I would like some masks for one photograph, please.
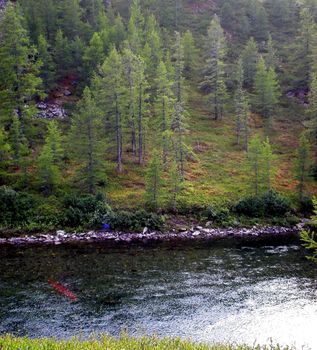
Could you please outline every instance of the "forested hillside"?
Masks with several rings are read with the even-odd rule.
[[[306,210],[310,205],[310,199],[317,190],[317,0],[211,0],[201,1],[179,0],[107,0],[18,0],[0,3],[0,159],[1,211],[6,213],[1,220],[1,227],[15,226],[15,219],[30,225],[29,218],[32,214],[37,225],[55,226],[60,223],[58,216],[81,196],[91,194],[95,201],[92,211],[115,209],[145,209],[156,212],[193,212],[195,208],[217,207],[240,208],[241,214],[250,214],[247,205],[252,207],[261,200],[274,201],[297,210]],[[84,200],[76,206],[90,207]]]

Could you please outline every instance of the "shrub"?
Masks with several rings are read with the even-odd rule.
[[[239,201],[235,208],[237,213],[251,217],[280,217],[285,215],[292,210],[289,201],[284,197],[274,191],[269,191],[261,196],[255,197],[251,197],[245,198]]]
[[[109,224],[111,229],[127,231],[125,230],[141,230],[145,227],[158,230],[162,229],[164,222],[164,216],[153,213],[145,212],[144,210],[140,210],[135,212],[121,211],[113,211],[109,210],[106,212],[100,212],[94,217],[94,221],[91,223],[93,227],[101,228],[103,224]]]
[[[21,227],[25,225],[30,219],[32,211],[36,204],[36,202],[32,196],[24,193],[20,193],[8,187],[2,186],[0,189],[0,223],[2,227],[8,228],[17,227]]]
[[[69,195],[64,198],[62,205],[63,209],[63,217],[62,222],[65,227],[76,228],[83,227],[87,227],[94,222],[96,216],[103,214],[110,210],[110,208],[105,199],[104,196],[100,195],[92,196],[94,195],[75,196],[77,195]]]

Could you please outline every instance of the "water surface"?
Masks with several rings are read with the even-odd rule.
[[[161,336],[179,336],[199,341],[216,342],[259,343],[267,345],[270,341],[317,349],[317,292],[317,267],[305,260],[304,253],[297,245],[254,247],[201,243],[193,245],[174,245],[115,247],[96,245],[54,246],[50,247],[0,248],[0,334],[9,332],[17,335],[70,337],[81,332],[85,335],[91,332],[104,332],[117,335],[124,329],[133,335],[154,334]],[[79,296],[78,302],[72,302],[52,289],[48,283],[49,279],[59,281]]]

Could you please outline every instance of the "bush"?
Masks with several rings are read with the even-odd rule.
[[[102,215],[111,210],[105,199],[103,195],[98,194],[97,196],[91,195],[78,196],[74,195],[69,195],[64,198],[62,205],[62,211],[63,215],[62,224],[66,227],[73,228],[88,227],[93,224],[97,217]]]
[[[285,215],[292,210],[289,201],[284,197],[274,191],[269,191],[261,196],[244,198],[236,205],[235,209],[238,214],[240,214],[251,217],[281,217]]]
[[[110,210],[106,212],[98,212],[99,216],[95,216],[93,222],[91,223],[92,227],[101,228],[103,224],[109,224],[111,229],[124,231],[129,230],[137,231],[141,230],[145,227],[152,229],[159,230],[163,228],[164,222],[164,216],[153,213],[145,212],[144,210],[140,210],[135,212],[121,211],[115,212]]]
[[[6,186],[2,186],[0,189],[0,226],[7,228],[18,227],[22,227],[27,224],[31,217],[32,210],[35,208],[36,202],[32,196],[24,193],[20,193]]]

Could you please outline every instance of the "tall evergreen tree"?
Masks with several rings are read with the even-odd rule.
[[[117,171],[122,173],[123,167],[123,126],[125,123],[126,99],[127,88],[124,77],[124,69],[121,56],[114,47],[101,67],[101,78],[97,79],[96,85],[98,92],[97,92],[102,108],[106,113],[105,117],[109,120],[109,125],[115,133],[116,145],[116,155]]]
[[[100,116],[100,112],[97,107],[94,98],[91,93],[90,89],[87,86],[84,91],[82,99],[78,105],[78,113],[73,116],[70,137],[70,144],[74,159],[78,163],[80,176],[79,176],[84,188],[90,193],[95,193],[97,185],[100,180],[105,178],[103,171],[104,160],[103,159],[104,149],[100,133],[101,125]]]
[[[0,18],[0,69],[2,78],[0,82],[0,107],[1,117],[6,120],[11,119],[14,109],[22,119],[35,112],[33,98],[40,92],[41,80],[39,77],[39,70],[41,62],[36,60],[36,49],[30,45],[27,32],[23,26],[23,19],[20,11],[20,7],[15,5],[10,2],[7,5],[4,12]]]
[[[304,197],[305,187],[309,174],[310,162],[310,146],[309,141],[304,132],[300,135],[300,139],[299,146],[297,150],[296,169],[296,176],[299,183],[298,184],[298,193],[300,201],[303,201]]]
[[[51,195],[60,182],[61,178],[59,170],[57,166],[54,162],[53,154],[51,148],[46,144],[45,144],[39,156],[37,161],[38,167],[38,174],[41,192],[46,196]]]
[[[260,137],[258,135],[254,137],[250,140],[250,141],[248,149],[248,161],[251,171],[252,187],[253,185],[255,195],[258,196],[260,192],[260,187],[262,180],[261,176],[262,162],[262,145]]]
[[[205,72],[205,77],[202,86],[205,86],[211,90],[211,102],[213,110],[213,115],[215,120],[221,119],[223,117],[225,105],[227,98],[227,94],[225,82],[224,60],[226,49],[226,43],[225,36],[218,17],[215,15],[208,29],[207,41],[208,57]]]
[[[271,189],[271,181],[273,172],[272,169],[272,162],[274,158],[272,148],[268,138],[266,138],[266,139],[262,144],[262,149],[263,169],[263,182],[264,188],[268,191],[272,190]]]
[[[251,38],[247,43],[242,52],[241,56],[243,64],[244,78],[244,83],[245,87],[250,88],[253,86],[254,80],[256,73],[256,69],[258,57],[258,48],[254,38]]]
[[[309,96],[308,94],[309,105],[308,112],[311,118],[311,131],[313,140],[313,144],[315,156],[314,167],[315,167],[315,171],[314,171],[317,175],[317,77],[316,73],[312,73],[311,76],[310,87]]]
[[[55,66],[49,47],[48,43],[46,39],[43,35],[40,35],[38,39],[38,55],[42,62],[41,75],[40,75],[42,79],[45,90],[47,91],[51,89],[54,83],[55,77]]]
[[[172,88],[173,82],[169,79],[168,72],[165,65],[163,61],[161,61],[157,69],[157,79],[156,83],[157,87],[157,94],[155,108],[156,106],[156,111],[159,122],[159,129],[161,132],[161,139],[162,157],[164,166],[166,169],[168,154],[170,149],[171,135],[171,121],[173,113],[174,96],[173,95]]]
[[[186,76],[186,77],[190,77],[193,70],[194,69],[197,58],[197,49],[196,47],[194,38],[190,30],[187,30],[184,34],[182,39],[182,43],[184,52],[184,72]]]
[[[46,146],[50,148],[50,150],[52,157],[54,165],[60,165],[61,161],[64,156],[65,151],[62,145],[62,136],[58,126],[57,122],[53,120],[48,125],[48,130],[47,135],[45,141]]]
[[[257,70],[255,78],[255,91],[256,105],[258,110],[265,119],[269,126],[273,115],[275,107],[278,103],[280,95],[280,89],[279,85],[275,71],[271,68],[267,69],[264,61],[261,56],[257,65]]]

